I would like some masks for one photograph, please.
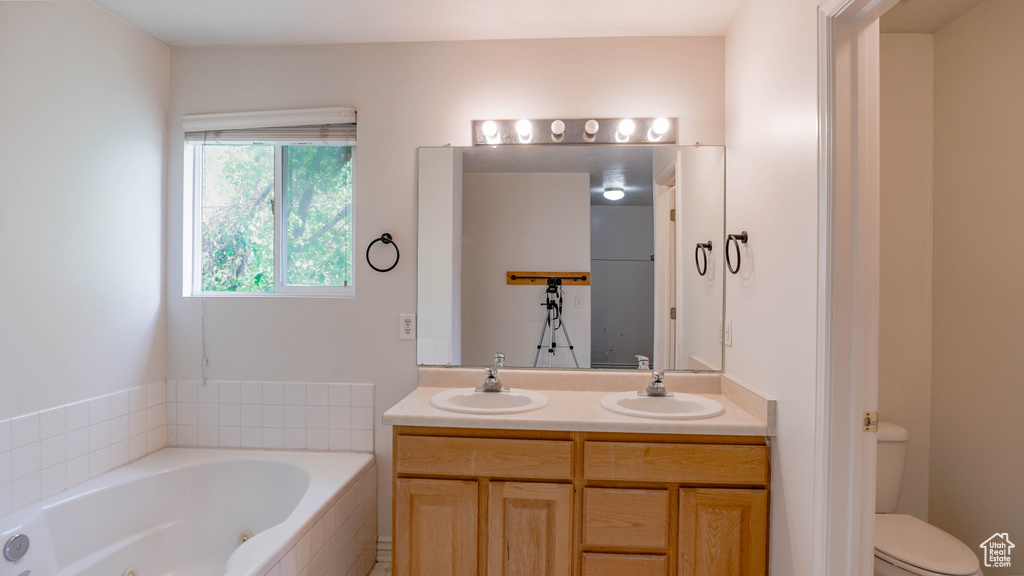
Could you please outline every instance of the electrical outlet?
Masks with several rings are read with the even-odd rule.
[[[723,343],[723,319],[718,317],[717,332],[717,338],[719,344]]]
[[[415,314],[400,314],[400,325],[399,340],[414,340],[416,337],[416,318]]]
[[[731,319],[727,319],[725,323],[725,328],[724,335],[725,345],[731,347],[733,342],[733,328]]]

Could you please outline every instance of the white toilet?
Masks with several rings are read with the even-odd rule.
[[[892,514],[896,509],[902,481],[909,435],[906,429],[893,423],[880,421],[877,434],[877,457],[874,576],[982,576],[978,559],[968,546],[942,530],[910,515]]]

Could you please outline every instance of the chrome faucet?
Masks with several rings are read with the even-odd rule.
[[[638,362],[638,370],[646,370],[650,369],[649,358],[643,355],[635,355],[635,357]]]
[[[505,354],[500,352],[496,352],[494,358],[494,368],[500,367],[504,367],[505,363]]]
[[[475,389],[476,392],[485,392],[489,393],[504,392],[508,392],[509,388],[503,387],[497,376],[497,367],[486,367],[486,377],[484,383]]]
[[[652,380],[648,385],[645,390],[637,393],[639,396],[662,397],[673,396],[674,394],[666,390],[662,381],[664,373],[659,371],[654,371],[652,374]]]

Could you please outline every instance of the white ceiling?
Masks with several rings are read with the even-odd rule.
[[[730,22],[735,18],[747,0],[92,0],[95,4],[169,46],[216,45],[284,45],[455,40],[637,36],[724,35]]]
[[[885,33],[934,33],[947,24],[959,18],[983,0],[902,0],[882,16],[880,23],[880,32]]]
[[[169,46],[238,45],[295,45],[382,42],[591,37],[723,35],[748,0],[90,0],[98,6]],[[882,18],[882,32],[932,33],[975,6],[980,0],[902,0]]]

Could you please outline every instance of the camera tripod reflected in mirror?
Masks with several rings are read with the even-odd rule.
[[[557,332],[561,331],[573,361],[576,368],[580,368],[565,320],[562,315],[564,293],[562,286],[562,279],[579,279],[586,280],[585,276],[580,278],[576,277],[548,277],[545,293],[545,300],[541,305],[546,307],[547,317],[541,333],[533,366],[538,368],[542,351],[546,345],[548,356],[547,366],[550,367],[558,349],[557,338]]]

